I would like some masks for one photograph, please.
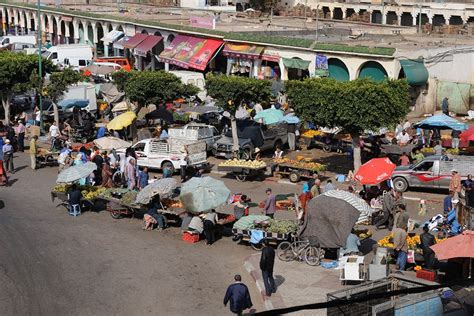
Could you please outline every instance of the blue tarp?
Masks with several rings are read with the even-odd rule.
[[[458,130],[462,131],[467,129],[467,125],[458,121],[451,117],[444,114],[439,114],[433,116],[414,124],[414,127],[418,127],[424,129],[442,129],[440,130],[451,129]]]
[[[63,100],[59,102],[58,101],[58,106],[62,108],[63,109],[67,109],[75,107],[82,108],[84,108],[88,106],[89,104],[89,100],[87,99],[66,99],[68,100]]]

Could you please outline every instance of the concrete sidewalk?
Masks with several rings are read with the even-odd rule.
[[[339,280],[339,270],[325,269],[320,266],[315,267],[310,266],[303,262],[283,262],[276,258],[275,261],[274,274],[275,282],[277,286],[277,292],[270,297],[264,296],[264,284],[259,266],[260,256],[260,252],[247,257],[244,263],[245,268],[256,282],[257,289],[262,295],[265,307],[267,310],[326,301],[326,294],[339,290],[344,288]],[[293,315],[326,315],[326,310],[315,310],[293,313]]]

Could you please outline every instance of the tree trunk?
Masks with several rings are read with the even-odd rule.
[[[51,103],[53,104],[54,120],[56,124],[56,126],[59,126],[59,112],[58,107],[56,103],[56,102]]]
[[[234,153],[238,152],[240,146],[239,145],[237,129],[236,119],[234,115],[232,115],[231,118],[231,125],[233,144],[233,151]]]
[[[357,171],[361,165],[361,158],[360,139],[360,135],[358,134],[351,134],[352,140],[353,153],[354,167],[354,173],[357,172]]]
[[[2,98],[2,104],[4,111],[5,117],[4,122],[7,126],[10,122],[10,98],[8,97],[5,99]]]

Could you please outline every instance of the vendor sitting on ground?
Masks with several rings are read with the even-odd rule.
[[[234,215],[236,219],[237,220],[238,220],[244,216],[247,216],[249,212],[248,204],[248,199],[246,195],[241,195],[239,200],[238,201],[234,203]]]
[[[284,153],[280,147],[281,146],[276,146],[276,149],[273,156],[273,159],[279,159],[283,158],[283,155]]]
[[[188,231],[193,232],[195,232],[199,234],[202,234],[204,230],[203,220],[201,216],[200,216],[194,215],[196,216],[193,216],[188,226]]]
[[[254,151],[255,156],[254,157],[256,161],[261,161],[262,159],[261,155],[261,151],[260,148],[256,147]]]
[[[144,216],[145,225],[144,230],[153,230],[154,227],[157,223],[158,225],[159,230],[162,230],[166,228],[166,221],[165,217],[161,214],[157,212],[158,209],[162,209],[162,206],[159,195],[156,195],[149,204],[149,208],[147,212]]]
[[[346,244],[344,248],[341,248],[341,254],[346,255],[359,255],[359,251],[360,241],[358,237],[355,233],[355,229],[352,229],[351,232],[347,238]]]

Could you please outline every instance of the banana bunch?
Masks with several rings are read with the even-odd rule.
[[[106,189],[101,187],[94,190],[92,190],[86,191],[88,190],[83,190],[82,193],[83,197],[86,199],[92,200],[101,195]]]
[[[248,160],[233,159],[225,161],[219,164],[219,166],[223,167],[227,166],[228,167],[240,167],[252,169],[257,169],[266,167],[266,163],[262,161],[252,160]]]
[[[63,193],[67,192],[68,188],[69,190],[69,185],[67,184],[56,184],[52,189],[53,192]]]
[[[316,136],[320,136],[324,134],[323,132],[316,130],[308,130],[304,132],[301,136],[303,137],[312,138]]]

